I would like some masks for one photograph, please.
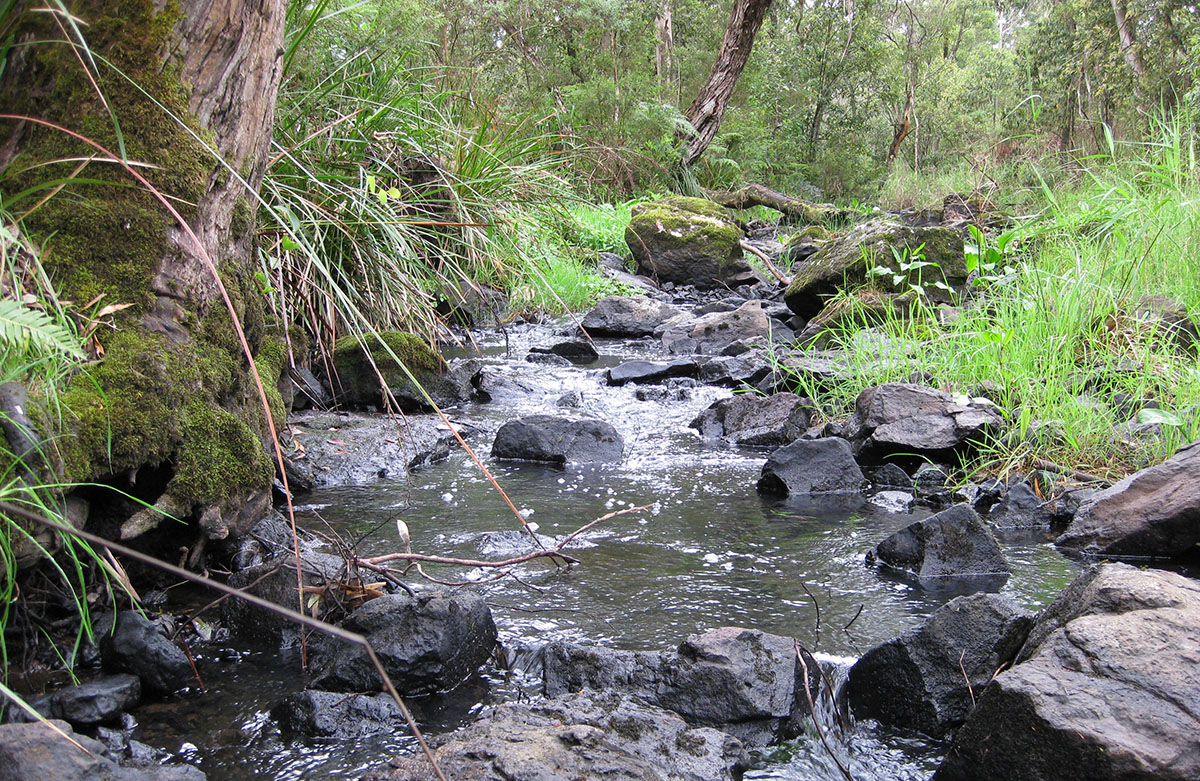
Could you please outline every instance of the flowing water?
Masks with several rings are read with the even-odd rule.
[[[483,345],[492,376],[493,402],[456,409],[451,417],[485,460],[494,431],[507,420],[533,412],[587,415],[610,421],[625,438],[626,454],[620,466],[562,468],[524,463],[485,461],[536,533],[555,539],[613,511],[645,507],[598,523],[568,550],[581,564],[565,570],[537,561],[515,568],[512,577],[488,583],[495,571],[426,566],[435,578],[477,580],[495,615],[502,641],[520,667],[531,649],[556,638],[628,649],[657,649],[675,645],[692,633],[734,624],[797,638],[816,653],[835,680],[860,653],[916,624],[959,592],[929,592],[864,565],[865,550],[929,511],[890,511],[902,497],[894,495],[815,502],[761,498],[754,486],[766,455],[701,441],[687,423],[730,390],[696,385],[607,387],[602,369],[633,357],[653,357],[654,346],[646,342],[604,342],[601,361],[586,367],[552,367],[520,361],[529,345],[553,343],[555,335],[543,327],[524,327]],[[406,734],[355,741],[294,741],[278,734],[265,712],[284,695],[300,687],[298,660],[274,651],[242,652],[213,648],[200,651],[209,693],[138,710],[146,741],[179,752],[216,778],[351,778],[414,745]],[[405,519],[416,551],[473,559],[501,560],[531,550],[515,516],[466,454],[458,451],[445,461],[422,467],[400,481],[326,490],[304,497],[297,519],[310,528],[328,527],[357,542],[360,556],[396,551],[395,518]],[[838,731],[829,702],[823,709],[827,738],[858,779],[928,778],[946,746],[866,724]],[[532,691],[534,676],[494,671],[446,696],[415,703],[423,727],[432,735],[463,725],[485,705]],[[1027,609],[1042,608],[1077,571],[1043,539],[1004,543],[1014,573],[1001,590]],[[841,774],[814,733],[777,749],[746,777],[757,779],[841,779]],[[233,654],[237,664],[219,663]],[[578,408],[561,408],[564,398]]]

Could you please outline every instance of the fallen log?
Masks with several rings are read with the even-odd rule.
[[[855,216],[854,212],[825,204],[813,204],[770,189],[761,184],[753,183],[731,192],[706,192],[709,198],[720,205],[733,209],[746,209],[756,206],[765,206],[781,212],[793,220],[808,224],[826,223],[831,221],[848,222]]]

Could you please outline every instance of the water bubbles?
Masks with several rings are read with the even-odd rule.
[[[719,562],[720,558],[717,554],[713,553],[708,553],[703,557],[703,561],[707,564],[714,564]]]
[[[441,494],[441,498],[443,502],[447,503],[451,503],[454,498],[454,494],[448,491]]]

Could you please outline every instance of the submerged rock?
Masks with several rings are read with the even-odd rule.
[[[740,244],[743,232],[722,207],[711,201],[698,198],[672,197],[659,201],[641,203],[633,206],[630,223],[625,232],[626,243],[638,265],[638,273],[651,277],[661,283],[692,285],[703,289],[735,287],[757,281],[757,277],[744,258]]]
[[[586,693],[571,695],[529,705],[508,703],[495,707],[484,718],[446,738],[434,754],[447,779],[520,779],[524,781],[559,781],[563,779],[639,779],[645,781],[730,781],[741,778],[750,765],[748,753],[737,739],[712,728],[692,728],[676,714],[618,693]],[[425,781],[430,775],[428,763],[421,756],[395,758],[388,767],[366,775],[375,781]]]
[[[990,585],[994,580],[1002,584],[1012,571],[995,538],[970,505],[959,504],[908,526],[890,536],[867,554],[868,563],[880,563],[915,576],[923,587],[935,588],[941,585],[951,585],[964,578],[983,578],[979,585]]]
[[[1177,574],[1106,563],[1078,577],[1039,617],[1013,667],[997,675],[981,696],[977,707],[959,731],[947,757],[935,775],[935,781],[1080,778],[1097,781],[1145,779],[1186,781],[1200,777],[1200,644],[1195,628],[1200,625],[1200,584]]]
[[[549,462],[557,465],[619,463],[623,455],[623,439],[614,427],[603,421],[591,419],[574,420],[546,415],[531,415],[505,424],[497,431],[492,448],[492,455],[497,458]]]
[[[752,745],[763,745],[799,734],[802,721],[809,713],[803,674],[793,639],[755,630],[725,627],[689,637],[675,651],[655,652],[620,651],[556,641],[545,648],[545,695],[551,697],[587,689],[628,694],[676,713],[692,724],[717,727]],[[815,700],[820,690],[820,676],[816,661],[802,649],[808,669],[809,691]]]
[[[993,594],[977,594],[956,598],[937,610],[920,626],[869,650],[851,668],[845,691],[856,718],[872,718],[892,726],[917,730],[939,738],[962,723],[994,673],[1015,658],[1032,624],[1032,616],[1006,598]]]
[[[779,447],[799,438],[809,426],[812,409],[812,400],[788,393],[765,396],[741,394],[717,401],[693,420],[689,425],[706,438],[723,438],[735,444],[745,446]]]
[[[1192,443],[1178,451],[1164,463],[1138,472],[1095,494],[1081,504],[1066,532],[1054,542],[1058,547],[1098,556],[1173,557],[1196,551],[1200,534],[1200,443]]]
[[[423,695],[451,689],[476,672],[492,654],[498,636],[490,610],[482,597],[471,592],[435,590],[417,593],[416,599],[406,594],[387,595],[372,600],[349,615],[341,626],[367,638],[397,689],[402,695]],[[343,691],[381,691],[382,683],[364,648],[328,636],[312,643],[313,688]]]
[[[799,440],[776,450],[768,458],[756,487],[759,492],[780,495],[804,495],[834,493],[857,493],[866,489],[868,483],[853,456],[849,443],[840,438],[829,437],[815,440]]]

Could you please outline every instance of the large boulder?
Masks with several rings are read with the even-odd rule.
[[[1059,547],[1097,556],[1174,557],[1195,551],[1200,541],[1200,443],[1192,443],[1178,451],[1164,463],[1138,472],[1095,494],[1080,506],[1067,530],[1055,542]]]
[[[757,490],[762,493],[781,495],[805,495],[835,493],[856,493],[867,489],[868,482],[853,456],[849,443],[840,438],[831,437],[815,440],[798,440],[774,451],[768,458],[757,485]]]
[[[742,230],[727,214],[722,207],[708,200],[696,198],[674,197],[635,205],[624,237],[638,266],[638,272],[659,281],[707,289],[752,284],[758,279],[744,258],[740,244]]]
[[[694,377],[699,370],[696,361],[685,359],[679,359],[668,362],[657,362],[642,360],[627,361],[606,371],[607,384],[618,386],[630,383],[652,383],[671,378],[684,377]]]
[[[1200,583],[1177,574],[1106,563],[1078,577],[1039,617],[1014,666],[996,676],[961,729],[935,777],[935,781],[1080,778],[1096,781],[1146,779],[1183,781],[1200,778],[1200,635]]]
[[[271,715],[283,730],[289,733],[320,738],[355,739],[375,734],[400,732],[407,729],[407,721],[399,705],[386,693],[368,695],[306,689],[288,696],[271,709]]]
[[[785,328],[768,316],[766,303],[760,300],[750,300],[730,311],[710,312],[696,317],[681,315],[667,322],[662,337],[663,345],[670,354],[718,354],[736,342],[769,339],[773,333],[779,333]]]
[[[604,421],[592,419],[573,420],[547,415],[532,415],[506,423],[496,432],[491,454],[497,458],[547,462],[560,465],[571,464],[588,464],[619,463],[623,454],[623,439],[613,426]]]
[[[387,595],[371,600],[348,616],[341,626],[367,638],[398,691],[403,695],[421,695],[450,690],[476,672],[492,654],[497,640],[497,631],[489,608],[483,598],[473,592],[432,590],[418,593],[415,598],[406,594]],[[364,648],[336,638],[324,637],[312,645],[313,688],[341,691],[380,691],[383,684]]]
[[[679,714],[691,724],[716,727],[754,746],[799,735],[803,719],[810,713],[804,688],[804,671],[793,639],[749,629],[727,627],[688,637],[676,650],[660,652],[620,651],[556,641],[546,647],[544,667],[546,696],[552,697],[587,689],[625,693]],[[820,689],[820,673],[815,660],[802,650],[808,669],[809,694],[815,699]]]
[[[636,338],[653,334],[662,323],[677,314],[676,310],[668,304],[643,296],[612,296],[600,300],[582,319],[580,325],[592,337]]]
[[[105,756],[105,745],[87,736],[74,733],[65,721],[0,725],[0,781],[30,781],[37,778],[58,781],[204,781],[206,775],[197,768],[185,765],[159,765],[151,767],[122,767]]]
[[[888,383],[865,389],[856,400],[854,412],[844,427],[844,434],[854,445],[856,455],[864,462],[880,462],[886,459],[950,461],[1003,430],[1004,420],[998,409],[990,403],[965,396],[956,396],[930,387],[906,383]]]
[[[959,231],[942,226],[914,227],[888,218],[864,222],[830,242],[806,260],[795,267],[793,279],[785,294],[786,304],[800,317],[808,319],[820,312],[826,299],[842,289],[860,286],[873,276],[872,269],[886,268],[893,272],[875,277],[879,285],[887,292],[908,292],[912,284],[922,285],[927,294],[938,300],[941,291],[933,283],[940,283],[953,288],[965,284],[968,274],[965,264],[962,235]],[[901,268],[892,251],[900,254],[903,263],[911,267],[906,270]],[[902,278],[896,282],[892,273]]]
[[[343,337],[335,342],[333,357],[334,376],[329,382],[338,402],[349,408],[386,408],[384,386],[404,412],[428,411],[431,407],[425,393],[439,406],[448,406],[468,399],[471,395],[470,377],[450,369],[446,362],[419,337],[408,333],[385,330],[376,337],[366,336],[366,350],[355,336]],[[398,365],[393,353],[404,366]]]
[[[922,586],[935,588],[942,585],[957,585],[965,578],[982,579],[981,585],[991,585],[992,581],[1004,582],[1011,573],[1011,568],[992,533],[969,505],[959,504],[903,528],[886,539],[867,554],[868,563],[879,563],[916,577]]]
[[[196,677],[187,654],[168,639],[163,629],[139,613],[127,611],[118,613],[114,621],[111,616],[100,617],[94,624],[102,661],[105,668],[135,675],[140,679],[143,689],[158,694],[169,694],[196,682]]]
[[[128,673],[108,676],[101,676],[80,684],[63,688],[50,694],[36,698],[28,703],[46,718],[66,720],[75,726],[99,724],[116,720],[124,712],[137,705],[141,698],[141,683],[137,676]],[[15,721],[25,721],[32,718],[28,713],[14,709],[11,713]]]
[[[513,703],[500,704],[479,721],[449,736],[434,754],[447,779],[519,779],[523,781],[558,781],[562,779],[637,779],[643,781],[729,781],[740,778],[750,764],[748,752],[736,738],[714,729],[691,727],[675,713],[618,694],[584,692],[529,705]],[[429,765],[422,756],[407,756],[394,759],[388,767],[366,775],[367,781],[424,781],[430,777]]]
[[[740,394],[715,402],[692,421],[689,427],[698,430],[704,438],[722,438],[735,444],[745,446],[778,447],[798,439],[811,423],[812,401],[788,392],[767,396]]]
[[[1011,600],[991,593],[958,597],[937,610],[920,626],[869,650],[851,667],[845,691],[856,718],[871,718],[895,727],[917,730],[939,738],[961,725],[974,705],[974,698],[988,683],[995,672],[1015,658],[1032,624],[1032,615],[1016,606]]]

